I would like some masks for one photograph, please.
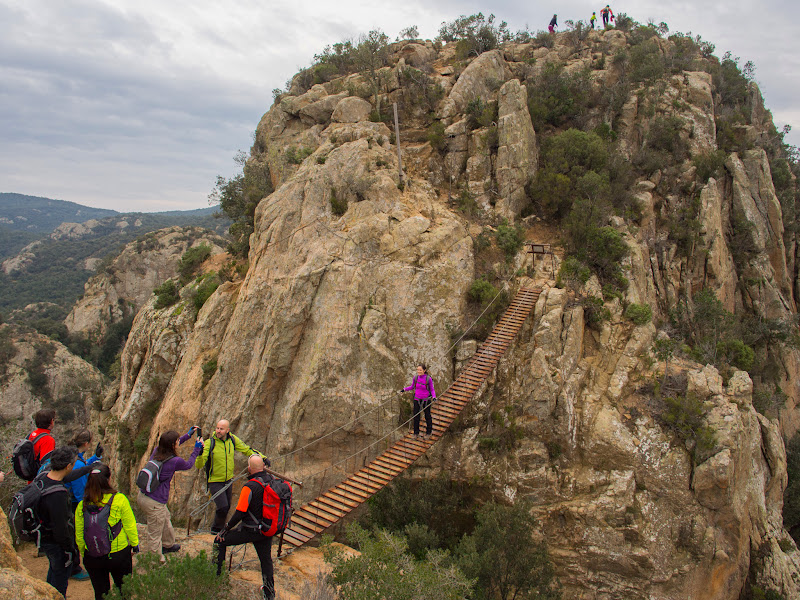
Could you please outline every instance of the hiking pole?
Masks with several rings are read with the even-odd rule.
[[[277,552],[277,556],[280,557],[282,552],[282,548],[284,537],[284,531],[282,531],[280,535],[278,548]]]

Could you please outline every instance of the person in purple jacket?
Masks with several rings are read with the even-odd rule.
[[[160,484],[154,492],[150,493],[140,491],[136,501],[144,514],[146,522],[146,530],[140,545],[143,552],[154,552],[160,555],[161,562],[165,561],[163,554],[178,551],[181,547],[176,542],[170,514],[167,504],[172,479],[176,471],[188,470],[193,468],[197,457],[203,449],[203,442],[199,435],[188,461],[177,455],[178,446],[188,440],[194,432],[200,429],[194,425],[187,433],[181,436],[176,431],[168,431],[160,436],[158,444],[149,459],[163,462],[159,479]]]
[[[414,438],[420,439],[419,430],[421,412],[424,411],[426,422],[426,434],[421,438],[427,440],[432,436],[433,426],[431,407],[432,402],[436,399],[436,395],[432,378],[427,373],[427,366],[421,364],[416,367],[416,375],[412,380],[412,385],[402,389],[400,393],[414,390],[413,411],[413,418]]]

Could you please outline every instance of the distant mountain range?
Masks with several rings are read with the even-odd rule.
[[[172,226],[188,226],[203,227],[224,236],[231,222],[227,219],[214,217],[219,208],[212,207],[188,211],[170,211],[158,213],[121,213],[112,210],[91,208],[71,202],[11,193],[0,193],[0,266],[0,312],[5,312],[35,302],[53,302],[67,310],[83,291],[83,285],[94,272],[90,266],[102,259],[109,260],[118,254],[126,244],[152,231]],[[63,223],[78,223],[84,225],[68,226]],[[28,248],[35,241],[36,246]]]

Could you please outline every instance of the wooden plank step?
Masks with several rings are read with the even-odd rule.
[[[304,511],[308,513],[310,518],[313,516],[319,516],[333,522],[348,514],[354,507],[349,507],[345,505],[338,504],[333,500],[329,500],[327,495],[323,494],[314,500],[301,507],[298,511]]]
[[[383,453],[376,458],[373,462],[373,464],[379,464],[387,467],[395,469],[401,473],[410,463],[407,462],[403,464],[391,457]]]
[[[365,493],[359,490],[349,483],[348,478],[338,485],[328,491],[334,491],[344,497],[354,501],[359,504],[370,497],[371,494]]]
[[[348,513],[353,509],[359,506],[359,503],[339,494],[333,490],[328,490],[326,493],[318,497],[321,502],[330,507],[327,512],[332,512],[338,516],[342,516]]]

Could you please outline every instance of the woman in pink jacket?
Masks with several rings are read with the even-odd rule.
[[[403,388],[400,393],[414,390],[413,411],[413,416],[414,438],[420,439],[419,430],[421,412],[425,412],[426,426],[426,434],[421,438],[426,440],[431,437],[433,429],[431,406],[432,402],[436,399],[436,395],[432,378],[428,375],[426,366],[421,364],[416,367],[416,376],[413,377],[411,386]]]

